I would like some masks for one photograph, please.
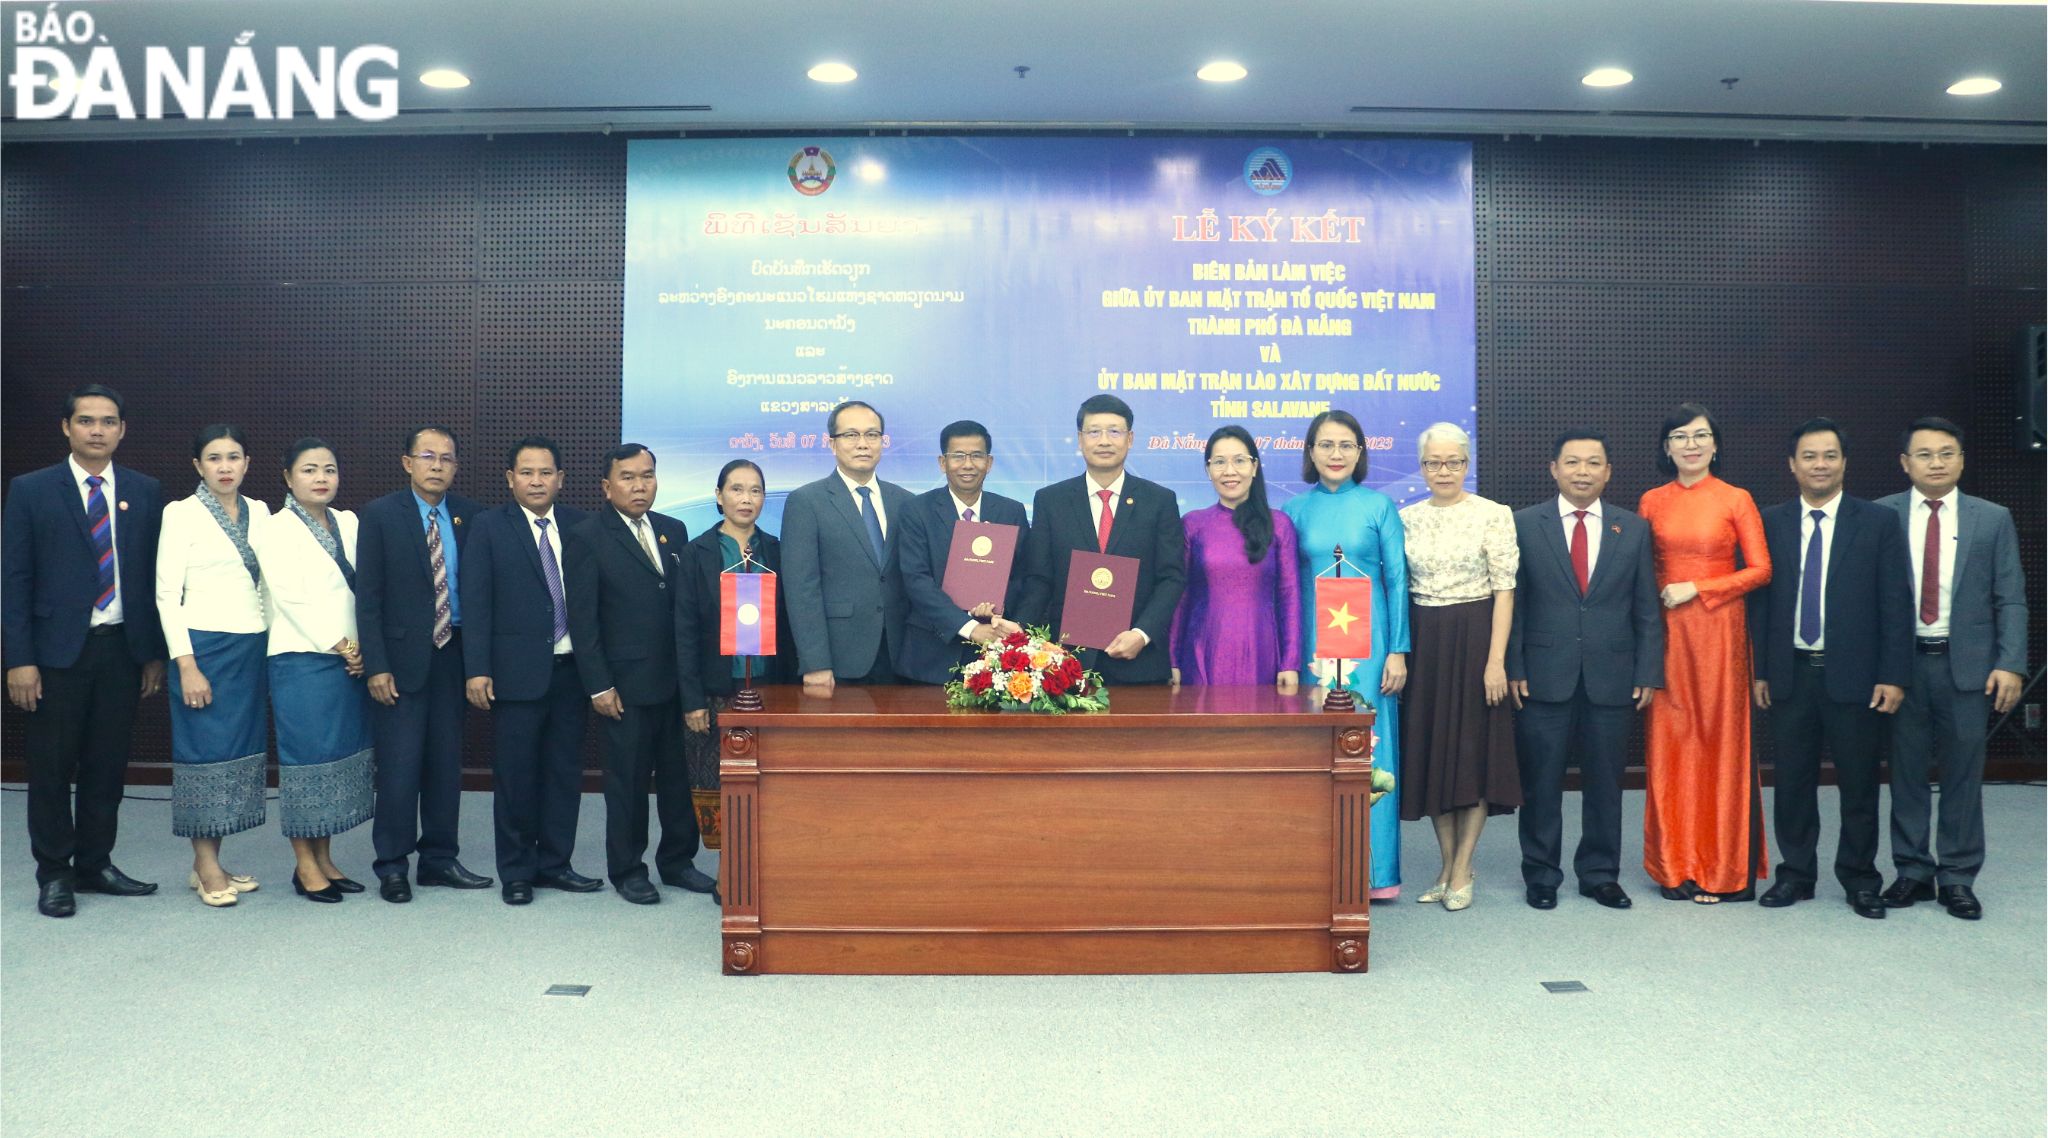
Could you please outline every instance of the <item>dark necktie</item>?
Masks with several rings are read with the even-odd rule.
[[[1919,613],[1920,623],[1932,625],[1939,620],[1940,556],[1941,528],[1939,514],[1942,502],[1937,500],[1928,500],[1929,515],[1924,544]]]
[[[861,500],[860,511],[870,542],[875,563],[880,567],[886,564],[885,540],[878,515],[873,506],[872,487],[862,486],[855,489]]]
[[[969,507],[963,510],[962,515],[962,520],[970,522],[974,521],[974,512],[973,508]]]
[[[558,642],[568,633],[564,588],[559,565],[547,536],[547,530],[551,519],[541,518],[535,520],[539,530],[537,551],[542,565],[543,574],[553,608],[553,639]]]
[[[105,478],[92,474],[86,480],[89,490],[86,510],[96,557],[98,592],[94,607],[102,612],[107,609],[116,597],[115,556],[111,531],[111,520],[102,486]]]
[[[1570,542],[1570,556],[1579,591],[1583,597],[1588,591],[1590,570],[1589,538],[1585,520],[1589,510],[1574,510],[1575,523]]]
[[[1816,509],[1809,512],[1813,523],[1813,532],[1807,547],[1801,574],[1799,629],[1799,641],[1809,646],[1819,641],[1822,633],[1821,603],[1823,580],[1823,563],[1825,511]]]
[[[426,539],[434,596],[434,617],[431,638],[432,647],[438,649],[446,646],[452,640],[452,598],[437,510],[428,512],[426,524]]]

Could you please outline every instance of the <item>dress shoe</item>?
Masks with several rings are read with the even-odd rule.
[[[1976,920],[1982,917],[1982,908],[1971,887],[1966,885],[1939,886],[1937,899],[1950,915],[1964,920]]]
[[[460,889],[485,889],[493,884],[493,878],[472,873],[458,862],[451,861],[444,867],[431,869],[424,867],[420,868],[416,875],[418,886],[442,886]]]
[[[532,882],[516,881],[506,881],[502,887],[502,898],[507,905],[526,905],[532,903],[534,895]]]
[[[1578,889],[1581,895],[1592,899],[1602,906],[1614,909],[1629,909],[1632,905],[1632,901],[1625,889],[1616,882],[1611,881],[1593,885],[1581,884]]]
[[[257,891],[259,887],[257,882],[252,877],[229,875],[228,880],[230,889],[237,893],[248,893]],[[188,877],[188,886],[196,892],[202,890],[202,880],[195,869]]]
[[[403,873],[380,876],[379,893],[386,902],[400,903],[410,902],[413,898],[411,886]]]
[[[1443,908],[1449,911],[1460,911],[1467,908],[1472,904],[1474,889],[1476,882],[1476,878],[1461,889],[1449,889],[1444,893],[1442,903]]]
[[[687,866],[675,874],[662,874],[663,883],[693,892],[702,893],[714,892],[717,885],[716,879],[698,870],[693,866]]]
[[[144,882],[130,878],[110,863],[95,873],[76,877],[72,888],[77,892],[88,892],[128,897],[149,895],[155,893],[158,887],[156,883]]]
[[[579,874],[569,867],[556,872],[537,874],[533,882],[534,886],[552,888],[568,892],[583,893],[594,892],[602,889],[602,881]]]
[[[645,877],[633,877],[617,883],[616,890],[623,899],[633,904],[646,905],[659,903],[661,899],[659,892]]]
[[[365,892],[365,886],[344,876],[338,875],[329,875],[330,884],[344,894],[355,894]]]
[[[1852,909],[1860,916],[1872,919],[1882,919],[1886,917],[1887,908],[1880,893],[1875,890],[1858,890],[1848,894],[1848,901]]]
[[[59,878],[43,883],[39,888],[38,911],[45,916],[56,918],[66,918],[75,915],[76,905],[73,884],[68,879]]]
[[[326,887],[316,890],[310,890],[303,885],[296,871],[292,875],[292,883],[296,893],[312,901],[322,903],[340,903],[343,899],[343,893],[331,882]]]
[[[199,899],[207,906],[216,908],[229,907],[237,904],[240,895],[231,887],[218,891],[209,890],[203,887],[203,882],[201,888],[195,891]]]
[[[1441,903],[1445,894],[1449,891],[1447,881],[1436,881],[1430,888],[1420,893],[1416,898],[1417,903],[1430,904]]]
[[[1932,883],[1900,876],[1882,894],[1883,903],[1889,908],[1906,909],[1919,901],[1936,900],[1936,893]]]
[[[1816,886],[1810,882],[1799,882],[1782,879],[1776,883],[1757,901],[1761,907],[1775,908],[1788,907],[1799,901],[1814,899]]]
[[[1529,907],[1540,910],[1553,910],[1557,904],[1557,889],[1553,886],[1531,884],[1526,886],[1526,899]]]

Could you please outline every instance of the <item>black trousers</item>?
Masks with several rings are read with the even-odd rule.
[[[1527,700],[1515,716],[1517,751],[1524,801],[1518,820],[1525,884],[1556,888],[1561,885],[1562,785],[1566,768],[1574,762],[1580,767],[1582,787],[1582,830],[1573,865],[1580,885],[1597,885],[1617,881],[1619,872],[1622,776],[1626,763],[1626,745],[1635,714],[1632,704],[1610,706],[1591,702],[1581,681],[1570,700],[1559,702]]]
[[[700,838],[683,749],[679,698],[657,704],[624,706],[621,719],[603,718],[606,748],[605,780],[607,877],[615,884],[648,875],[643,857],[649,842],[649,782],[653,783],[661,829],[655,868],[668,881],[690,866],[699,847]]]
[[[575,844],[581,801],[581,749],[589,705],[571,655],[556,656],[548,690],[542,698],[529,701],[497,700],[492,710],[496,863],[503,882],[528,882],[569,869]]]
[[[1881,889],[1883,881],[1875,865],[1879,836],[1879,742],[1884,717],[1862,702],[1844,703],[1831,700],[1825,689],[1825,670],[1797,656],[1789,685],[1773,685],[1769,713],[1775,773],[1773,816],[1782,855],[1777,871],[1780,882],[1813,883],[1817,881],[1817,847],[1820,831],[1817,797],[1823,747],[1835,765],[1840,796],[1841,826],[1835,861],[1835,877],[1847,892]]]
[[[1891,845],[1899,876],[1940,885],[1972,885],[1985,859],[1982,787],[1991,700],[1981,690],[1957,690],[1946,654],[1917,654],[1912,685],[1894,723],[1891,789]],[[1940,795],[1937,832],[1939,861],[1930,839],[1930,816],[1934,806],[1929,781],[1935,767],[1940,769]]]
[[[26,716],[27,816],[38,885],[74,874],[88,877],[108,865],[117,834],[117,815],[122,796],[140,690],[140,666],[133,660],[121,625],[115,624],[87,636],[81,655],[70,668],[40,668],[44,696],[36,711]]]
[[[410,856],[417,851],[420,868],[444,869],[457,859],[463,731],[466,708],[462,643],[459,629],[448,644],[432,652],[427,682],[418,692],[402,692],[391,708],[372,702],[371,719],[376,750],[375,778],[376,800],[372,836],[376,857],[373,868],[379,876],[406,873]]]

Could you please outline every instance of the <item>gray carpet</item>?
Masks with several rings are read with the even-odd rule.
[[[1661,902],[1636,866],[1624,871],[1637,908],[1611,913],[1571,893],[1549,914],[1522,905],[1513,819],[1495,820],[1481,842],[1476,906],[1458,914],[1404,900],[1376,906],[1371,975],[1054,978],[722,978],[715,912],[708,899],[667,888],[658,907],[544,891],[529,909],[510,909],[490,893],[425,889],[406,907],[366,896],[323,907],[290,895],[288,851],[275,826],[227,840],[227,863],[264,883],[233,910],[209,911],[184,886],[190,848],[170,836],[168,803],[126,802],[117,863],[164,888],[141,900],[81,896],[79,916],[60,922],[37,916],[21,793],[0,794],[0,1127],[8,1135],[1264,1134],[2035,1135],[2043,1133],[2048,997],[2042,788],[1987,788],[1990,861],[1978,885],[1988,916],[1968,924],[1927,903],[1878,923],[1855,917],[1834,887],[1788,911]],[[490,874],[488,795],[465,796],[467,865]],[[1419,823],[1404,832],[1408,893],[1435,876],[1435,842]],[[602,870],[602,800],[586,796],[577,868]],[[371,881],[367,825],[335,843],[343,870]],[[544,997],[551,983],[591,984],[585,998]],[[1583,980],[1588,993],[1547,995],[1545,980]],[[1640,833],[1640,792],[1628,795],[1630,849]]]

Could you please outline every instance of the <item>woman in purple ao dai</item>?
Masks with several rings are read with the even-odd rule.
[[[1215,430],[1205,448],[1206,471],[1219,499],[1215,505],[1185,515],[1187,585],[1175,615],[1170,644],[1174,682],[1195,685],[1275,684],[1283,693],[1296,690],[1301,656],[1299,579],[1295,570],[1296,548],[1294,529],[1286,515],[1270,509],[1256,444],[1244,428],[1232,425]]]

